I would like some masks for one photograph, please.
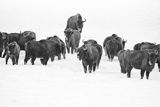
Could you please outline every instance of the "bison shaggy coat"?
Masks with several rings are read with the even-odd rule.
[[[15,41],[13,42],[12,42],[9,44],[8,45],[6,48],[6,65],[8,63],[8,59],[11,58],[13,66],[14,65],[16,65],[14,64],[18,65],[19,56],[20,52],[20,47]]]
[[[81,46],[78,50],[77,58],[78,56],[79,60],[82,60],[82,64],[84,68],[84,72],[87,73],[87,66],[88,68],[89,73],[91,73],[91,71],[95,71],[96,67],[98,67],[100,62],[100,57],[101,57],[99,53],[97,48],[94,46],[90,44],[86,44],[82,46]]]
[[[71,52],[73,55],[73,52],[76,52],[79,46],[80,38],[81,40],[81,35],[79,31],[78,30],[74,30],[69,28],[68,29],[67,28],[65,32],[64,32],[66,36],[65,39],[66,44],[67,52],[70,53],[70,49],[71,47]]]
[[[141,71],[140,76],[141,74],[141,79],[143,79],[145,71],[146,73],[146,78],[149,79],[149,75],[152,70],[154,67],[155,63],[157,60],[158,56],[157,52],[140,51],[127,50],[121,50],[118,55],[118,59],[121,67],[121,72],[123,73],[127,73],[127,77],[130,78],[131,76],[131,71],[134,67],[136,69],[140,69]]]
[[[47,65],[48,60],[49,58],[54,59],[54,57],[58,55],[59,53],[60,55],[60,48],[59,44],[56,43],[50,40],[42,40],[38,41],[31,41],[26,44],[26,48],[25,51],[26,52],[24,61],[25,65],[30,58],[31,58],[31,62],[33,66],[34,64],[34,62],[36,58],[41,58],[41,62],[43,65]]]

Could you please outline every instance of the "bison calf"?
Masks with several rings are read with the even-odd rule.
[[[6,65],[8,63],[8,59],[11,58],[12,62],[13,65],[17,64],[18,65],[19,56],[20,52],[20,48],[18,44],[14,41],[15,42],[11,42],[10,45],[9,43],[6,49],[7,51],[6,50],[7,54],[6,59]]]

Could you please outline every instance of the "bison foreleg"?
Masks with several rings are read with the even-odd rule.
[[[67,52],[70,53],[70,47],[67,47]]]
[[[47,63],[49,59],[47,56],[45,59],[44,57],[43,65],[47,65]]]
[[[150,71],[146,71],[146,79],[150,79],[149,78]]]
[[[0,57],[2,57],[2,52],[0,52]]]
[[[73,55],[74,48],[75,47],[71,47],[71,52]]]
[[[87,66],[82,62],[84,68],[84,72],[87,73]]]
[[[31,60],[31,64],[34,65],[34,61],[36,60],[36,57],[32,57]]]
[[[8,62],[9,56],[7,54],[6,59],[6,64],[8,64]]]
[[[10,58],[12,59],[12,64],[15,65],[16,63],[16,58],[14,57]]]
[[[54,54],[52,57],[51,55],[51,62],[55,61],[54,60],[54,56],[55,58]]]
[[[16,64],[18,65],[19,56],[17,56],[16,59]]]

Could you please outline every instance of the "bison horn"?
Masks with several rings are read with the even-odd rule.
[[[82,42],[84,43],[85,41],[83,38]]]
[[[85,17],[83,22],[87,22],[86,21]]]

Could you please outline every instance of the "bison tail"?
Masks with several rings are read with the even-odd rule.
[[[101,56],[100,55],[97,62],[97,66],[96,64],[97,68],[99,68],[100,60],[101,60]]]
[[[56,44],[56,51],[59,55],[61,52],[61,46],[58,44]]]
[[[102,50],[101,53],[99,55],[98,61],[97,62],[97,66],[96,64],[97,68],[99,68],[100,60],[101,62]]]

